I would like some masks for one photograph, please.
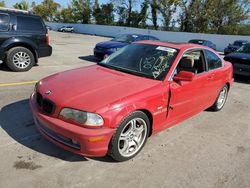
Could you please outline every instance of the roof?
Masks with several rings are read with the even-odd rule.
[[[2,11],[8,13],[18,13],[19,15],[19,13],[23,14],[27,14],[37,16],[35,15],[30,11],[23,10],[11,8],[0,7],[0,11]]]

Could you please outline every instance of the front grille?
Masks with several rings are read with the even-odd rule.
[[[40,108],[42,112],[44,112],[48,114],[53,114],[55,110],[55,106],[56,107],[54,103],[51,101],[47,99],[43,98],[43,96],[39,93],[37,93],[37,103]]]

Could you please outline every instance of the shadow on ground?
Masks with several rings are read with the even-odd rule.
[[[11,72],[11,71],[7,66],[7,65],[3,63],[1,64],[0,65],[0,71]]]
[[[234,76],[234,81],[240,83],[246,84],[250,84],[250,78],[245,76],[235,75]]]
[[[84,60],[91,62],[92,62],[96,63],[100,61],[100,60],[96,58],[96,57],[92,55],[87,55],[89,56],[82,56],[78,57],[79,59]]]
[[[3,130],[11,137],[16,141],[21,144],[40,153],[67,161],[72,162],[83,161],[87,161],[87,159],[79,155],[74,154],[66,151],[56,146],[45,139],[40,134],[36,129],[33,119],[31,111],[29,105],[29,100],[27,99],[25,100],[19,101],[5,106],[1,109],[0,114],[0,124]],[[106,162],[112,162],[112,159],[109,157],[104,157],[102,158],[92,158],[95,160]]]

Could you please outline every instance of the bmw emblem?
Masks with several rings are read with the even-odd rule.
[[[52,92],[53,91],[49,90],[45,92],[46,97],[47,96],[51,94]]]

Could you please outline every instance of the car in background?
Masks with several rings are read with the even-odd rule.
[[[58,31],[61,32],[72,32],[70,33],[74,32],[74,27],[70,26],[63,26],[59,28]]]
[[[182,44],[153,41],[141,41],[127,45],[97,64],[52,75],[38,82],[30,99],[30,104],[36,126],[43,136],[55,144],[69,151],[85,156],[104,156],[108,154],[118,161],[128,160],[136,156],[144,146],[149,136],[183,121],[208,108],[213,111],[218,111],[222,109],[226,101],[229,90],[233,80],[232,75],[232,64],[223,60],[215,51],[207,47],[193,44]]]
[[[193,40],[189,40],[188,43],[198,44],[201,45],[209,47],[216,51],[216,45],[210,41],[209,40],[197,39],[191,39]]]
[[[250,78],[250,43],[247,43],[243,45],[238,49],[234,52],[229,54],[224,57],[225,60],[230,62],[233,64],[234,70],[234,74],[239,75],[246,76]]]
[[[247,43],[249,41],[245,40],[237,40],[233,42],[233,44],[228,43],[230,44],[224,49],[224,55],[226,55],[233,52],[239,48],[243,45]]]
[[[41,17],[33,14],[27,11],[19,10],[16,9],[0,8],[0,62],[4,62],[12,71],[20,72],[29,70],[37,63],[39,58],[50,56],[52,53],[52,48],[49,44],[49,37],[47,29]]]
[[[98,58],[98,59],[102,59],[106,56],[108,56],[119,49],[131,43],[136,41],[149,40],[159,40],[159,39],[153,36],[148,35],[136,34],[123,34],[116,37],[109,41],[101,42],[97,44],[96,45],[94,49],[94,56]]]

